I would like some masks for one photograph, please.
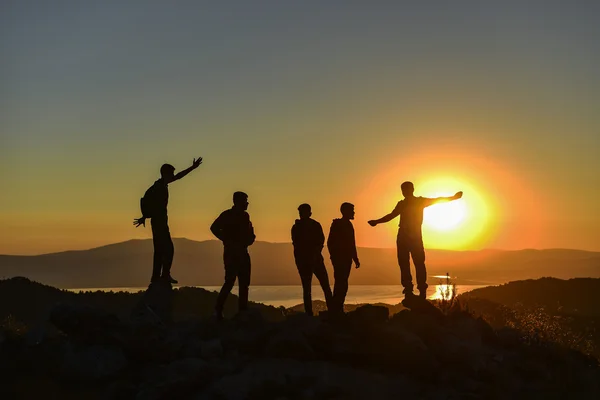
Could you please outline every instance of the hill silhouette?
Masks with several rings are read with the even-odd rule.
[[[0,321],[6,320],[9,316],[14,320],[29,326],[43,325],[47,320],[52,309],[58,304],[68,304],[98,308],[124,319],[128,317],[142,298],[143,292],[136,293],[120,292],[91,291],[76,293],[35,282],[23,277],[0,280]],[[173,309],[174,319],[179,320],[202,317],[207,317],[212,314],[217,293],[198,288],[183,287],[174,290]],[[257,303],[251,302],[267,319],[276,319],[281,318],[282,312],[278,308]],[[237,296],[233,295],[226,302],[225,315],[232,316],[237,309],[235,302]]]
[[[33,303],[60,301],[50,307],[45,329],[32,340],[26,329],[20,330],[5,324],[0,328],[0,380],[3,396],[10,398],[164,399],[372,399],[395,399],[399,397],[411,399],[518,398],[598,398],[600,394],[600,371],[598,360],[553,342],[538,340],[527,334],[508,327],[495,328],[472,314],[456,309],[444,313],[430,305],[417,310],[401,310],[390,317],[387,307],[366,305],[336,319],[311,317],[296,313],[283,314],[274,308],[255,305],[247,315],[219,322],[197,315],[185,316],[188,311],[202,308],[202,301],[214,300],[215,294],[198,289],[174,291],[180,303],[195,303],[167,325],[154,318],[125,318],[107,311],[143,295],[131,294],[94,293],[97,305],[86,304],[91,295],[70,293],[19,278],[0,282],[3,305],[8,298],[16,313],[19,309],[18,301],[29,297]],[[193,294],[206,298],[201,301],[194,301]]]
[[[61,288],[144,287],[150,280],[152,261],[152,240],[131,240],[87,250],[64,252],[31,256],[0,255],[0,277],[23,276]],[[490,284],[552,276],[564,279],[579,277],[600,277],[600,253],[576,250],[563,250],[559,249],[507,251],[495,250],[469,251],[433,250],[427,252],[428,275],[445,275],[448,271],[459,277],[457,284]],[[174,239],[176,251],[173,267],[173,272],[183,285],[196,286],[221,285],[223,277],[222,246],[218,241],[198,241]],[[253,264],[252,285],[299,285],[300,281],[293,259],[292,245],[288,243],[256,242],[250,249]],[[350,284],[386,285],[399,283],[399,272],[394,249],[370,248],[358,248],[363,268],[350,277]],[[329,273],[333,274],[326,250],[324,254]]]
[[[597,294],[600,293],[600,279],[582,278],[563,280],[552,278],[543,278],[536,280],[529,280],[512,282],[498,286],[477,289],[458,296],[459,301],[470,310],[483,318],[495,328],[510,327],[528,334],[531,338],[553,342],[600,358],[600,299]]]

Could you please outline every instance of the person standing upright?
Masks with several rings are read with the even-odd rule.
[[[145,224],[146,219],[151,218],[151,223],[154,251],[153,262],[153,268],[151,282],[165,281],[175,285],[179,282],[173,278],[170,273],[174,255],[174,247],[168,224],[168,217],[167,208],[169,196],[168,187],[169,184],[182,178],[195,169],[202,163],[202,157],[193,160],[192,166],[176,174],[175,173],[175,167],[169,164],[162,165],[160,169],[161,178],[156,181],[145,193],[144,197],[141,198],[140,203],[142,214],[141,218],[134,219],[134,224],[136,228]]]
[[[300,219],[297,219],[291,230],[292,242],[294,250],[294,256],[296,264],[301,280],[303,291],[304,306],[306,314],[313,316],[311,290],[312,278],[313,274],[316,276],[323,290],[328,310],[330,310],[332,303],[332,293],[327,272],[322,254],[322,250],[324,246],[325,238],[322,227],[320,223],[311,218],[312,213],[310,204],[301,204],[298,208]]]
[[[348,289],[348,282],[353,260],[357,269],[360,267],[355,240],[355,234],[352,222],[355,216],[354,205],[350,203],[343,203],[340,208],[342,218],[334,219],[331,226],[327,242],[327,245],[334,271],[334,283],[333,298],[334,308],[336,312],[343,312],[345,299]]]
[[[378,224],[388,222],[400,215],[400,219],[397,240],[397,256],[401,274],[401,282],[404,288],[405,297],[409,297],[413,295],[413,286],[412,277],[410,269],[410,259],[411,255],[415,266],[417,286],[419,290],[419,295],[422,299],[426,299],[426,292],[428,288],[425,261],[425,253],[422,236],[422,226],[424,209],[427,207],[437,203],[461,199],[463,192],[457,192],[454,196],[433,198],[418,197],[414,196],[414,187],[413,183],[408,181],[401,184],[401,189],[404,196],[404,200],[399,201],[393,211],[387,215],[377,220],[371,220],[367,222],[373,227]]]
[[[255,242],[254,230],[247,211],[248,205],[248,195],[243,192],[234,192],[233,197],[233,207],[221,213],[211,226],[210,230],[224,244],[224,255],[225,281],[218,296],[215,308],[215,315],[218,320],[222,319],[225,302],[237,279],[239,288],[239,295],[238,312],[246,311],[248,304],[248,296],[251,274],[251,260],[247,248]]]

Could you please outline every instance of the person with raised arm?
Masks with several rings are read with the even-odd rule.
[[[405,297],[413,297],[413,285],[410,267],[410,259],[411,255],[415,266],[417,286],[420,298],[425,299],[428,286],[425,262],[425,253],[422,236],[422,226],[424,209],[434,204],[460,199],[463,193],[459,192],[449,197],[427,198],[414,196],[414,183],[406,181],[400,187],[405,198],[397,203],[396,207],[390,213],[379,219],[367,221],[372,226],[391,221],[400,215],[400,219],[397,240],[397,256],[401,274],[401,283],[404,288]]]
[[[192,165],[186,169],[175,174],[175,167],[169,164],[162,165],[160,169],[161,178],[156,181],[145,193],[140,202],[142,214],[142,218],[136,218],[133,223],[136,228],[141,225],[145,226],[146,219],[151,218],[151,223],[154,251],[153,262],[153,268],[151,282],[165,281],[171,284],[176,284],[179,282],[173,278],[171,274],[171,270],[174,254],[174,247],[168,224],[168,217],[167,208],[169,196],[168,185],[184,177],[199,166],[202,162],[202,157],[193,160]]]

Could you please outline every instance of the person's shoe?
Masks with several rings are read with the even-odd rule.
[[[156,283],[161,281],[161,277],[157,277],[153,276],[151,279],[151,283]]]
[[[163,279],[164,281],[169,283],[172,284],[178,284],[178,281],[174,279],[171,275],[167,275],[169,276],[163,277]]]
[[[411,307],[414,302],[415,297],[416,297],[412,291],[408,291],[404,293],[405,297],[401,302],[401,304],[407,308],[411,308]]]

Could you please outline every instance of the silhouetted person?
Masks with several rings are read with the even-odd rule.
[[[246,211],[249,205],[247,193],[236,191],[233,195],[233,207],[221,213],[219,217],[214,221],[210,228],[212,233],[224,244],[224,255],[225,281],[218,296],[215,311],[216,319],[222,319],[225,302],[237,279],[239,288],[239,300],[238,313],[247,310],[248,300],[248,295],[251,273],[251,262],[247,247],[254,243],[255,239],[254,230],[249,215]]]
[[[371,226],[375,226],[380,223],[385,223],[390,221],[396,217],[400,216],[399,228],[397,238],[397,255],[401,273],[401,282],[404,288],[403,294],[407,297],[413,295],[413,288],[412,277],[410,269],[410,255],[412,258],[416,272],[417,287],[419,290],[421,298],[426,298],[426,291],[428,287],[425,262],[425,253],[423,243],[421,225],[422,227],[424,208],[440,202],[456,200],[462,198],[462,192],[457,192],[454,196],[448,197],[431,198],[417,197],[414,196],[414,186],[412,182],[405,182],[400,186],[405,199],[398,202],[393,211],[387,215],[377,220],[367,221]]]
[[[354,229],[351,221],[354,217],[355,213],[353,204],[349,203],[343,203],[340,208],[342,214],[342,218],[333,220],[328,237],[327,244],[334,271],[334,286],[333,295],[334,311],[343,312],[343,308],[348,288],[348,282],[353,260],[358,268],[361,266],[357,254]]]
[[[171,276],[170,272],[174,254],[174,248],[169,229],[168,222],[167,208],[169,196],[168,187],[169,183],[179,180],[198,167],[202,162],[202,157],[193,160],[192,166],[176,174],[174,173],[176,168],[169,164],[162,165],[160,169],[161,177],[146,192],[140,203],[141,205],[142,217],[134,220],[134,226],[144,225],[147,218],[151,219],[154,252],[153,267],[151,282],[156,282],[160,280],[166,281],[172,284],[179,283]]]
[[[309,204],[301,204],[298,208],[300,219],[297,219],[291,230],[292,242],[294,249],[294,257],[302,283],[305,312],[309,315],[313,315],[312,306],[311,287],[313,274],[316,276],[323,290],[328,310],[332,307],[332,292],[330,287],[328,275],[322,254],[322,250],[324,246],[325,238],[322,227],[320,223],[311,218],[312,212]]]

